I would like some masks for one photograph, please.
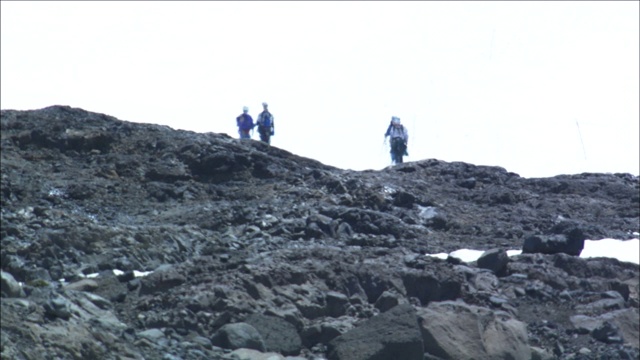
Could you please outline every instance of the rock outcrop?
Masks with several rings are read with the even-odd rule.
[[[35,111],[1,111],[1,359],[223,359],[345,360],[448,359],[638,359],[639,265],[608,258],[579,259],[585,239],[636,239],[640,226],[640,182],[631,174],[585,174],[526,179],[502,168],[426,159],[380,170],[354,171],[338,169],[257,141],[233,139],[223,134],[180,131],[164,126],[133,123],[75,108],[56,105]],[[466,263],[454,257],[443,260],[425,254],[451,252],[464,247],[485,251],[477,262]],[[523,250],[522,255],[507,257],[506,250]]]

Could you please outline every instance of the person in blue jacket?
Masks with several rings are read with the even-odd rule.
[[[274,135],[274,119],[273,115],[269,112],[267,102],[262,103],[263,108],[263,112],[259,114],[255,124],[258,126],[258,132],[262,141],[270,145],[270,137]]]
[[[243,106],[243,113],[236,118],[240,139],[250,139],[253,132],[255,125],[252,118],[248,113],[249,110],[247,106]]]

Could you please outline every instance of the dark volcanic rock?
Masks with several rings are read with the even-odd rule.
[[[455,302],[432,303],[428,307],[417,310],[421,320],[422,332],[426,351],[436,356],[446,359],[531,359],[531,353],[525,324],[502,312]]]
[[[220,359],[273,357],[354,359],[535,358],[586,359],[638,359],[639,265],[606,258],[579,259],[585,239],[633,239],[640,228],[640,186],[637,175],[588,173],[527,180],[502,168],[426,159],[375,171],[341,170],[257,141],[241,141],[222,134],[180,131],[164,126],[133,123],[65,105],[29,111],[1,110],[1,318],[1,359],[62,359]],[[424,254],[456,251],[463,247],[486,251],[477,262],[465,263],[458,259],[441,260]],[[505,251],[522,248],[523,254],[508,259]]]
[[[264,351],[266,348],[264,341],[259,332],[252,325],[242,322],[239,323],[227,324],[221,327],[212,337],[212,344],[229,349],[235,349],[244,348]]]
[[[495,273],[499,274],[503,273],[506,268],[509,258],[505,250],[497,249],[486,250],[478,259],[477,262],[478,267],[491,270]]]
[[[295,355],[299,354],[302,348],[302,341],[294,325],[280,318],[273,316],[269,316],[258,314],[252,314],[243,321],[254,327],[260,334],[264,341],[266,350],[288,355]]]
[[[23,290],[19,283],[15,279],[11,274],[2,271],[0,280],[1,290],[2,297],[21,297],[25,295]]]
[[[584,247],[584,243],[586,237],[582,229],[568,222],[560,222],[551,229],[552,235],[531,236],[526,238],[522,249],[524,253],[541,253],[546,254],[565,253],[570,255],[579,256]]]
[[[329,359],[336,360],[395,359],[418,360],[422,359],[424,350],[415,310],[411,305],[406,304],[397,306],[389,311],[372,318],[350,331],[336,338],[329,343]]]

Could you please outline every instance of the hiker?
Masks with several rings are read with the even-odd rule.
[[[253,132],[254,125],[252,117],[248,113],[248,107],[244,105],[243,109],[243,113],[236,118],[240,139],[250,139]],[[249,134],[251,130],[251,135]]]
[[[392,162],[397,164],[403,162],[402,157],[408,155],[407,150],[408,136],[408,132],[406,128],[402,125],[399,118],[395,116],[392,116],[391,122],[389,125],[385,134],[385,142],[388,136],[391,140],[390,149],[391,158]]]
[[[258,131],[260,135],[261,141],[265,142],[270,145],[270,137],[274,135],[274,120],[273,115],[269,112],[267,102],[262,103],[263,108],[263,112],[259,113],[256,123],[258,127]]]

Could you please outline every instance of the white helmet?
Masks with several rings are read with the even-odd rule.
[[[400,118],[395,116],[392,116],[392,123],[399,124],[400,124]]]
[[[243,112],[248,112],[249,110],[250,109],[246,106],[243,106]]]

